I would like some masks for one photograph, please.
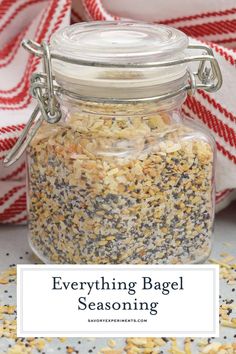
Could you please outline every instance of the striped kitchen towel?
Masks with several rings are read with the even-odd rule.
[[[194,97],[188,97],[184,107],[184,113],[189,116],[202,122],[211,132],[215,136],[218,152],[216,175],[217,197],[216,195],[217,210],[223,209],[236,195],[236,100],[234,96],[236,84],[236,0],[217,1],[213,0],[195,0],[191,1],[181,0],[102,0],[74,0],[72,6],[69,0],[1,0],[0,5],[0,150],[0,160],[16,141],[35,104],[29,95],[29,79],[32,72],[40,69],[39,59],[29,55],[20,47],[20,43],[23,38],[30,38],[40,42],[44,39],[49,40],[53,32],[69,23],[71,14],[71,22],[99,20],[125,19],[142,20],[155,23],[160,23],[175,27],[183,31],[196,41],[202,41],[211,45],[220,64],[224,78],[224,82],[220,91],[214,94],[210,94],[199,90]],[[15,165],[9,168],[0,167],[0,223],[22,223],[27,221],[26,208],[25,169],[24,156]]]

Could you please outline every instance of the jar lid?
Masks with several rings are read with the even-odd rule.
[[[80,23],[69,26],[57,32],[52,36],[50,44],[51,52],[56,54],[60,54],[75,60],[80,60],[84,62],[84,66],[53,59],[52,65],[54,74],[58,83],[63,87],[71,91],[78,92],[83,95],[90,95],[102,97],[107,97],[111,96],[120,97],[126,96],[135,97],[149,96],[157,93],[157,86],[170,83],[183,78],[186,84],[187,63],[172,66],[162,67],[139,67],[131,68],[129,64],[146,64],[161,61],[166,61],[176,59],[180,59],[185,56],[184,51],[188,45],[188,37],[179,30],[162,25],[155,25],[138,22],[125,21],[99,22]],[[162,87],[160,93],[166,90]],[[125,92],[124,88],[131,90]],[[112,63],[116,67],[110,67]],[[145,92],[143,92],[142,88],[145,88]]]
[[[96,62],[122,64],[131,62],[136,63],[144,63],[156,61],[170,55],[172,56],[185,50],[188,45],[188,37],[182,32],[176,29],[162,25],[153,25],[144,23],[130,22],[125,21],[121,22],[116,21],[108,22],[99,22],[80,23],[69,26],[56,32],[51,39],[51,44],[52,50],[57,52],[62,53],[75,59],[82,59],[91,63],[96,60]]]

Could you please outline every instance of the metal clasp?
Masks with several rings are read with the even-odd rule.
[[[31,41],[31,50],[37,50],[43,58],[44,73],[34,73],[31,77],[31,95],[37,100],[37,104],[28,122],[24,128],[19,138],[14,146],[6,156],[3,162],[5,166],[9,166],[19,159],[35,135],[44,120],[50,123],[57,123],[61,118],[61,110],[54,91],[52,70],[50,49],[47,43],[44,40],[41,45]]]
[[[24,40],[22,43],[23,47],[32,54],[43,59],[44,73],[34,73],[31,78],[31,94],[37,101],[37,105],[32,114],[20,137],[15,145],[7,155],[4,160],[4,165],[9,166],[19,159],[33,138],[43,121],[54,124],[60,120],[62,115],[59,103],[55,94],[58,90],[74,98],[90,101],[103,102],[111,101],[115,103],[146,102],[153,100],[160,100],[173,97],[185,91],[189,94],[194,94],[197,89],[202,89],[209,92],[214,92],[220,89],[222,82],[222,77],[220,68],[218,63],[211,48],[204,45],[189,45],[187,49],[196,50],[204,50],[201,55],[190,56],[180,59],[176,59],[168,61],[145,63],[127,63],[121,64],[97,62],[93,62],[80,59],[73,59],[57,53],[50,53],[50,46],[44,41],[41,45],[31,40]],[[52,66],[51,59],[54,59],[73,64],[98,67],[137,68],[166,67],[188,63],[199,62],[198,70],[194,72],[187,70],[189,81],[186,85],[175,91],[170,92],[166,94],[148,98],[132,99],[110,99],[91,97],[84,97],[76,93],[68,91],[54,84],[54,78],[52,72]]]

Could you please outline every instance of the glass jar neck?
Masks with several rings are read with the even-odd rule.
[[[161,80],[160,78],[164,69],[148,68],[142,69],[142,71],[132,70],[126,68],[121,70],[106,70],[100,71],[96,70],[92,76],[91,72],[95,68],[91,68],[87,74],[88,69],[83,74],[83,67],[75,67],[74,69],[77,76],[66,76],[60,73],[55,72],[56,80],[62,89],[71,93],[85,97],[93,97],[94,99],[113,100],[142,99],[160,96],[165,96],[177,92],[185,87],[188,82],[189,78],[186,70],[183,69],[181,75],[174,77],[168,74]],[[167,74],[171,70],[166,67]]]

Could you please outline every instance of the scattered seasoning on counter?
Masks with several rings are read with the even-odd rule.
[[[232,260],[234,260],[235,259],[231,257],[227,259],[231,259],[226,262],[223,260],[221,260],[209,259],[210,264],[211,263],[220,265],[220,278],[226,280],[226,281],[228,285],[232,285],[236,284],[236,263],[230,264],[228,263]]]
[[[10,268],[4,271],[0,276],[0,284],[5,285],[9,283],[13,278],[14,280],[14,278],[16,274],[16,268],[12,267],[10,267]]]
[[[220,278],[225,280],[228,285],[232,285],[236,284],[236,263],[230,263],[236,259],[229,254],[227,253],[222,253],[221,256],[221,260],[209,259],[209,262],[220,265]],[[233,296],[235,298],[229,299],[225,299],[221,302],[223,302],[220,306],[220,322],[221,326],[233,328],[236,328],[236,314],[234,318],[230,316],[233,312],[233,310],[236,310],[235,297]],[[232,287],[232,293],[233,291],[234,287],[233,289]]]
[[[134,107],[130,105],[131,116],[116,116],[113,105],[113,115],[95,115],[96,119],[90,114],[73,114],[64,124],[55,126],[44,124],[29,147],[29,210],[31,243],[36,254],[46,262],[63,263],[105,264],[128,263],[136,264],[159,263],[197,263],[205,261],[210,254],[213,216],[212,195],[212,178],[213,152],[210,143],[190,128],[181,124],[169,124],[170,118],[166,113],[140,116],[134,116]]]
[[[123,349],[114,349],[108,348],[104,348],[102,349],[97,353],[100,354],[121,354],[123,353]]]
[[[107,343],[110,348],[114,348],[116,345],[116,341],[112,339],[109,339]]]
[[[124,349],[126,354],[162,354],[166,353],[173,354],[196,354],[196,350],[193,348],[192,344],[195,342],[198,348],[198,354],[234,354],[236,351],[236,343],[224,343],[216,342],[210,343],[206,340],[202,340],[196,339],[189,342],[189,338],[186,338],[183,346],[180,346],[175,338],[170,338],[170,347],[166,347],[166,343],[159,343],[157,338],[142,338],[142,342],[139,338],[128,338],[126,341],[127,344]]]

